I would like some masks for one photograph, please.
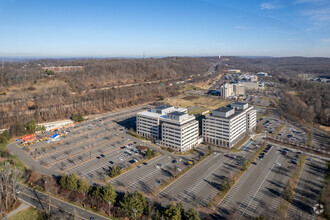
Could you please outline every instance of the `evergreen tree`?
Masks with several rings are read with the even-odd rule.
[[[78,190],[80,192],[87,192],[89,190],[90,186],[87,181],[88,180],[82,179],[80,181],[79,179]]]
[[[122,202],[120,202],[121,208],[126,214],[130,219],[135,219],[141,217],[146,207],[146,200],[142,193],[136,191],[133,193],[125,193],[124,198]]]
[[[67,188],[68,189],[73,191],[77,191],[78,189],[78,179],[76,175],[74,174],[70,174],[67,178],[66,182]]]

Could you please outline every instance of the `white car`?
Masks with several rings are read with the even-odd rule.
[[[281,166],[281,164],[277,162],[274,164],[277,166]]]

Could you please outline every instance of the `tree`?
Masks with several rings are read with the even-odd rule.
[[[136,191],[133,193],[125,193],[124,197],[122,202],[120,202],[121,208],[126,214],[130,219],[135,219],[140,217],[145,209],[146,205],[146,200],[142,193]]]
[[[19,123],[15,123],[14,125],[11,125],[9,131],[11,136],[20,136],[26,134],[26,131],[24,125]]]
[[[114,187],[112,184],[108,183],[104,189],[102,195],[103,200],[107,202],[109,206],[109,216],[110,214],[110,205],[113,204],[114,204],[115,200],[117,195]]]
[[[24,125],[25,129],[29,132],[27,133],[34,133],[36,132],[37,124],[35,120],[33,119],[29,121],[27,121]]]
[[[169,219],[174,220],[181,220],[181,209],[178,207],[173,204],[175,203],[170,203],[167,207],[165,211],[164,212],[164,216]]]
[[[98,199],[100,197],[102,188],[100,188],[102,187],[98,185],[94,185],[91,189],[91,193],[90,191],[91,196]]]
[[[78,189],[78,179],[76,175],[74,174],[70,174],[67,178],[66,183],[67,189],[74,191],[77,191]]]
[[[67,189],[66,179],[67,179],[66,175],[63,174],[60,180],[60,185],[63,189]]]
[[[211,146],[209,144],[208,147],[209,154],[212,154],[213,150]]]
[[[153,220],[161,220],[161,214],[158,209],[156,209],[152,217]]]
[[[153,149],[151,152],[151,156],[154,157],[156,156],[156,151]]]
[[[90,186],[87,181],[88,180],[82,179],[80,179],[79,182],[78,187],[78,191],[81,192],[87,192],[89,190]]]
[[[196,209],[191,208],[193,209],[189,209],[185,214],[185,219],[188,220],[200,220],[198,213],[194,210]]]
[[[83,122],[84,120],[83,116],[79,114],[77,114],[73,116],[72,119],[74,122]]]
[[[221,185],[221,190],[224,192],[228,191],[230,188],[230,183],[228,179],[228,178],[225,177]]]
[[[0,143],[4,143],[10,140],[11,136],[8,130],[4,130],[0,135]]]
[[[152,158],[152,154],[150,149],[148,148],[146,152],[146,154],[148,158],[148,159]]]
[[[110,177],[112,178],[117,176],[120,175],[121,171],[121,170],[119,165],[115,165],[117,166],[113,166],[110,172]]]

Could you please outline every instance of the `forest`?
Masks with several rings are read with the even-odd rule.
[[[205,75],[214,63],[214,58],[167,57],[156,59],[151,58],[145,59],[83,59],[61,60],[33,60],[21,62],[5,63],[4,67],[0,68],[0,120],[1,128],[7,128],[14,123],[23,123],[34,118],[38,122],[51,121],[68,118],[76,114],[91,114],[100,113],[143,103],[161,100],[167,97],[178,95],[183,86],[176,81],[191,80],[189,82],[205,80]],[[45,69],[52,66],[82,66],[83,68],[70,71],[56,72]]]

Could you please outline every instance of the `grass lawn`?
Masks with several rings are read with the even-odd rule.
[[[42,220],[47,219],[46,215],[41,211],[35,208],[31,207],[30,207],[10,217],[9,220]]]
[[[168,104],[175,106],[178,106],[186,108],[191,107],[197,106],[202,107],[213,110],[217,108],[225,106],[231,103],[230,101],[223,100],[219,98],[211,97],[206,97],[190,96],[186,96],[188,97],[178,98],[174,98],[169,101],[168,100]]]

